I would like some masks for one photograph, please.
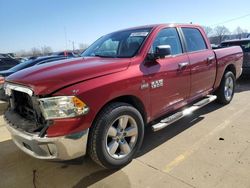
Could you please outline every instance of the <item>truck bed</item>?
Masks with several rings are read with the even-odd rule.
[[[215,56],[217,60],[217,71],[216,78],[214,86],[215,89],[219,87],[220,82],[224,72],[224,70],[227,66],[227,65],[231,64],[235,65],[235,69],[237,69],[234,71],[236,79],[239,78],[242,72],[243,53],[241,47],[239,46],[235,46],[233,47],[229,47],[217,49],[213,50],[215,54]]]

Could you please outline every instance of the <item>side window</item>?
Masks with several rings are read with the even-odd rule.
[[[183,33],[186,41],[187,47],[187,51],[190,52],[198,51],[207,49],[207,48],[206,44],[202,35],[198,29],[190,28],[182,28]]]
[[[156,38],[151,47],[150,53],[154,53],[157,46],[162,45],[170,45],[171,47],[171,51],[172,55],[182,54],[182,48],[179,36],[176,29],[174,28],[167,28],[162,30],[158,33],[158,34]]]

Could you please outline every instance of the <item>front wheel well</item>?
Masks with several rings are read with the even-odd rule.
[[[126,103],[131,105],[138,110],[141,114],[143,118],[144,123],[146,126],[147,120],[147,113],[145,109],[144,104],[142,102],[138,97],[130,95],[124,95],[126,96],[122,96],[115,98],[108,102],[102,107],[100,111],[103,111],[101,110],[112,103],[119,102],[121,102]],[[97,116],[99,114],[98,112]]]

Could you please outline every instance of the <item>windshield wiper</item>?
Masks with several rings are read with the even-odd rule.
[[[116,58],[116,56],[108,56],[97,54],[93,55],[93,56],[97,57],[110,58]]]

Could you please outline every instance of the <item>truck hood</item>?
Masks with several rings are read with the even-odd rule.
[[[102,76],[125,70],[129,67],[130,59],[107,58],[93,57],[80,57],[82,58],[77,58],[57,61],[52,63],[35,66],[17,72],[13,74],[6,78],[6,81],[13,83],[30,87],[34,91],[35,95],[45,95],[53,93],[53,92],[69,85]]]

